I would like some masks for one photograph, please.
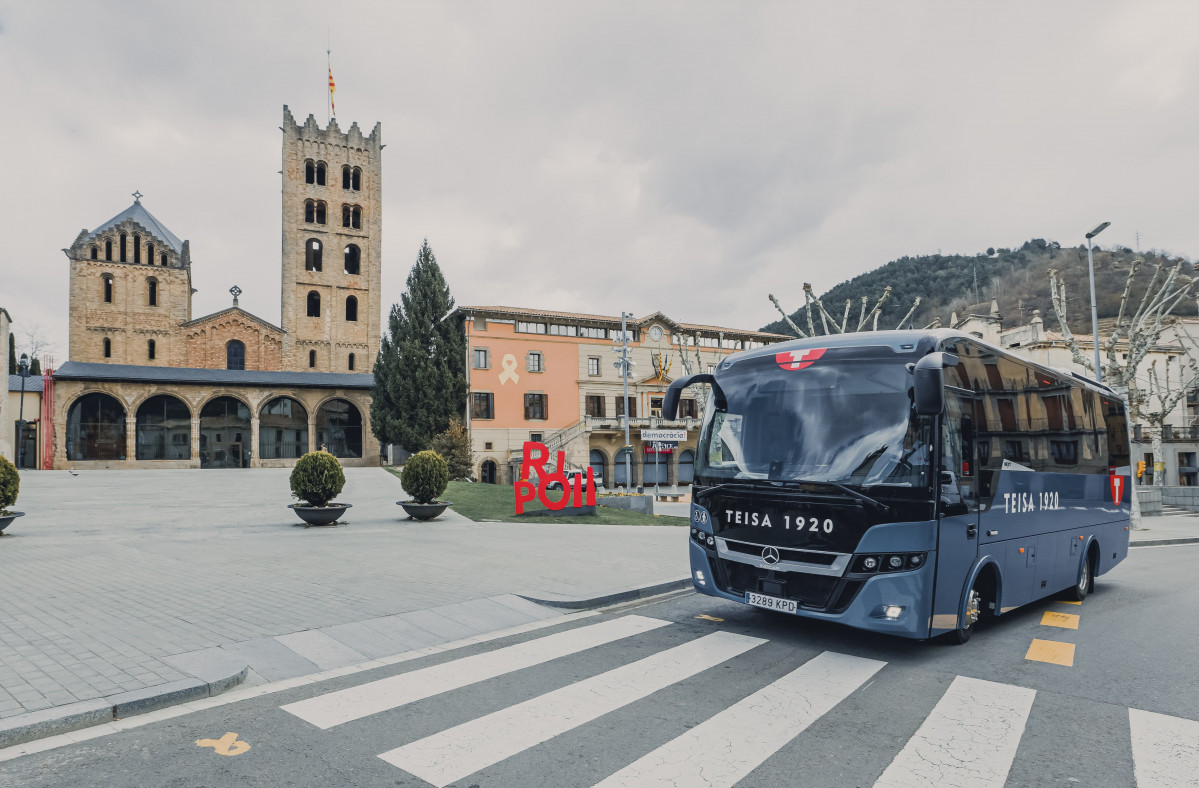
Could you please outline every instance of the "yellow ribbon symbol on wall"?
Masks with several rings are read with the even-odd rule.
[[[228,732],[219,739],[201,739],[196,741],[196,745],[200,747],[212,747],[216,754],[224,756],[234,756],[242,754],[252,748],[247,742],[238,740],[238,733]]]
[[[519,383],[519,376],[516,372],[517,364],[517,358],[512,354],[506,354],[502,359],[502,364],[503,370],[499,376],[499,381],[502,386],[509,380],[515,383]]]

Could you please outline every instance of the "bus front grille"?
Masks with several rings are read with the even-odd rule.
[[[719,566],[722,583],[728,592],[740,595],[749,592],[753,592],[793,600],[805,607],[824,609],[828,606],[830,599],[840,580],[836,577],[798,572],[785,572],[759,568],[739,562],[714,559]]]

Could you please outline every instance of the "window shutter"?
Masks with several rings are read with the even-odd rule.
[[[531,395],[526,394],[524,398],[524,417],[526,420],[530,419],[530,409]]]
[[[526,354],[526,371],[529,372],[533,371],[533,355],[531,352]]]

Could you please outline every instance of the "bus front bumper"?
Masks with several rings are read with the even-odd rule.
[[[917,639],[928,639],[934,586],[936,555],[930,552],[922,566],[916,570],[843,578],[796,578],[797,573],[790,573],[793,581],[808,579],[830,585],[822,607],[799,604],[795,616],[836,622],[857,628]],[[746,604],[746,591],[761,592],[759,587],[749,588],[747,578],[753,568],[746,565],[735,566],[691,542],[689,546],[692,583],[699,593]]]

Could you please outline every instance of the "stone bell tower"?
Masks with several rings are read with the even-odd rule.
[[[343,134],[334,119],[322,130],[312,115],[300,126],[284,105],[282,159],[282,250],[281,325],[285,331],[283,361],[284,370],[312,372],[371,372],[377,352],[381,328],[380,290],[381,268],[381,124],[377,123],[366,138],[355,123]]]

